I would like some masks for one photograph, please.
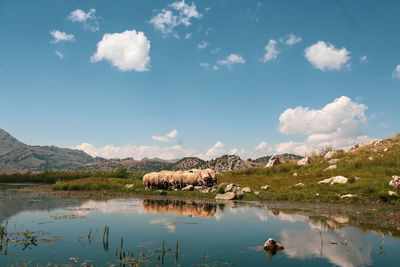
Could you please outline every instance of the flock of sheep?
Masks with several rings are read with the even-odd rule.
[[[193,169],[186,171],[168,171],[152,172],[147,174],[143,176],[143,182],[144,186],[149,188],[166,189],[176,188],[181,189],[189,185],[198,186],[211,186],[217,183],[215,172],[211,169],[206,169],[202,170],[198,169]]]

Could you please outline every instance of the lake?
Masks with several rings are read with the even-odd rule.
[[[25,185],[1,185],[0,190],[0,224],[5,227],[6,232],[0,244],[0,266],[19,266],[29,261],[33,265],[59,264],[63,266],[121,266],[163,266],[347,266],[400,266],[400,228],[385,225],[385,219],[377,223],[369,224],[370,216],[381,211],[390,216],[399,216],[398,207],[373,207],[345,206],[337,209],[328,205],[293,203],[218,202],[163,199],[159,198],[140,198],[97,200],[82,200],[74,198],[61,198],[34,193],[21,192],[17,189]],[[286,248],[272,256],[264,250],[263,244],[269,238],[273,238]],[[360,220],[349,214],[360,215]]]

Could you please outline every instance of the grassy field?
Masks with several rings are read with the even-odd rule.
[[[394,138],[384,140],[382,145],[378,147],[371,145],[357,149],[352,152],[336,151],[334,158],[339,159],[336,169],[324,171],[330,164],[323,159],[326,151],[309,155],[310,162],[309,166],[298,166],[295,161],[275,166],[271,168],[256,168],[217,174],[218,183],[233,183],[245,187],[250,187],[253,191],[259,191],[259,196],[252,193],[246,193],[243,200],[267,200],[290,201],[350,202],[375,203],[400,203],[400,199],[396,196],[390,196],[387,191],[395,191],[400,197],[400,191],[389,186],[392,175],[400,175],[400,135]],[[53,186],[53,190],[66,190],[105,191],[123,192],[135,194],[159,194],[154,190],[145,190],[139,175],[132,179],[104,178],[91,178],[68,181],[59,181]],[[175,196],[185,196],[199,198],[214,198],[217,193],[204,194],[197,191],[192,192],[182,191],[168,191],[168,195]],[[327,184],[317,184],[321,180],[340,175],[350,178],[348,183],[331,185]],[[357,196],[350,198],[341,199],[341,195],[350,194]],[[133,189],[126,189],[125,184],[134,184]],[[265,190],[259,189],[265,185],[269,185],[271,189]],[[305,187],[295,187],[296,183],[303,183]],[[361,178],[357,182],[356,177]],[[299,174],[294,177],[294,173]]]

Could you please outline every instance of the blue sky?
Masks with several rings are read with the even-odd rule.
[[[211,158],[226,153],[236,153],[245,158],[284,152],[304,153],[323,146],[345,147],[355,142],[395,135],[399,131],[400,67],[400,1],[211,1],[152,1],[136,0],[112,2],[108,1],[31,1],[3,1],[0,6],[0,126],[25,143],[80,148],[91,154],[106,157],[153,157],[172,158],[190,155]]]

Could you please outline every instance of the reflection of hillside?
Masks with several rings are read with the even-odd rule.
[[[30,211],[50,211],[55,209],[64,208],[73,205],[78,205],[82,202],[78,200],[55,198],[57,197],[49,197],[41,196],[37,194],[23,193],[17,191],[11,190],[0,192],[0,225],[4,221],[13,216],[21,212]]]
[[[210,218],[215,216],[216,210],[216,205],[208,203],[204,203],[188,202],[180,200],[158,200],[145,199],[143,202],[143,207],[146,212],[153,213],[169,213],[177,215],[181,215],[193,217],[197,217]]]

